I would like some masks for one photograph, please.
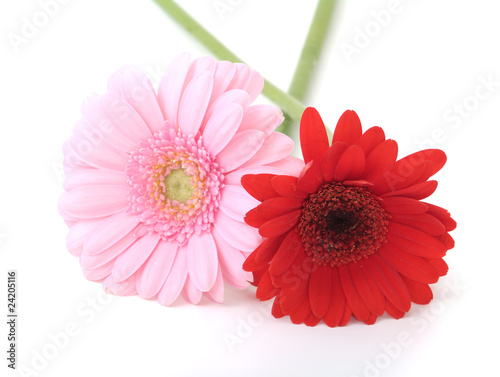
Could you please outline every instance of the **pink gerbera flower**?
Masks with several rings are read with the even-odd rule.
[[[242,270],[243,260],[262,242],[258,232],[243,222],[244,214],[259,203],[240,186],[241,175],[252,173],[296,174],[303,166],[299,160],[288,156],[293,148],[293,140],[273,130],[283,121],[282,113],[272,105],[251,105],[262,89],[263,79],[257,72],[242,64],[215,61],[207,56],[191,62],[188,54],[180,56],[171,64],[159,85],[158,95],[144,73],[134,68],[124,68],[111,77],[106,94],[89,98],[82,108],[83,118],[74,128],[74,133],[64,145],[65,191],[59,202],[59,211],[70,228],[67,240],[68,251],[79,257],[85,278],[101,282],[108,292],[120,295],[139,295],[166,305],[172,304],[180,294],[189,302],[198,303],[203,295],[219,303],[223,300],[224,281],[237,288],[245,288],[252,274]]]

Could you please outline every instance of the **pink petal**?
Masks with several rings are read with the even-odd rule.
[[[67,157],[65,156],[69,156],[72,152],[69,145],[69,140],[67,140],[63,143],[62,147],[62,151],[64,156],[63,165],[63,171],[65,175],[67,175],[73,172],[78,169],[85,168],[92,168],[92,167],[75,158],[72,159],[72,161]],[[81,162],[82,164],[79,163]]]
[[[70,215],[63,206],[64,196],[63,194],[59,199],[57,205],[57,210],[60,215],[61,215],[65,222],[69,227],[73,226],[77,221],[81,220],[80,218]]]
[[[213,77],[215,71],[216,65],[216,61],[211,57],[207,56],[204,56],[194,59],[189,66],[188,72],[187,72],[183,90],[184,91],[190,82],[199,75],[205,73],[209,74]]]
[[[292,139],[285,135],[279,132],[273,132],[265,141],[264,143],[257,153],[248,161],[241,167],[243,168],[269,164],[284,158],[288,156],[292,152],[294,148],[294,144]]]
[[[214,227],[227,243],[239,250],[247,252],[253,251],[258,246],[262,240],[256,228],[253,228],[241,222],[236,221],[230,218],[221,211],[218,211],[215,216]]]
[[[94,186],[85,186],[74,189],[62,194],[60,202],[62,207],[69,215],[79,218],[92,218],[108,216],[125,210],[128,205],[128,193],[130,189],[123,185],[118,186],[106,185],[98,185]]]
[[[249,160],[262,146],[265,140],[265,135],[263,132],[255,130],[245,130],[247,131],[238,132],[226,146],[217,156],[217,161],[222,168],[227,172],[229,172],[237,168]]]
[[[127,141],[132,147],[136,148],[139,140],[146,140],[154,135],[151,128],[142,117],[139,111],[132,106],[123,98],[113,92],[108,92],[100,97],[100,104],[103,110],[104,119],[110,122],[113,126],[111,134],[117,138],[121,138]],[[164,124],[163,118],[155,120],[155,130]],[[161,113],[156,115],[161,117]],[[130,150],[126,148],[126,153]]]
[[[220,266],[217,271],[217,277],[214,285],[211,290],[203,294],[211,300],[217,303],[221,303],[223,302],[224,294],[224,281],[223,276],[221,270]]]
[[[66,175],[63,185],[63,188],[67,191],[83,186],[104,185],[127,185],[127,176],[122,172],[112,170],[98,169],[83,169],[81,170],[76,170]]]
[[[240,89],[245,90],[250,85],[252,78],[252,72],[251,68],[244,64],[240,63],[234,63],[236,71],[232,80],[229,85],[227,90],[236,89]]]
[[[241,185],[227,185],[222,189],[221,196],[221,200],[219,203],[219,209],[223,211],[226,215],[236,221],[243,222],[244,215],[253,208],[260,204],[260,202],[248,194],[245,189],[243,189]]]
[[[184,287],[181,292],[183,297],[188,303],[195,304],[195,305],[199,303],[202,297],[202,292],[198,289],[194,283],[192,277],[188,276],[185,283]]]
[[[210,101],[209,107],[218,97],[222,95],[227,88],[233,77],[236,71],[236,68],[233,63],[226,61],[220,61],[216,63],[214,75],[214,84]]]
[[[75,131],[68,141],[65,157],[66,164],[80,165],[112,170],[124,171],[129,159],[128,155],[124,151],[120,152],[115,149],[105,142],[101,131],[94,128],[86,127],[85,132]]]
[[[215,228],[212,233],[217,246],[219,263],[224,280],[233,287],[240,289],[246,288],[252,280],[252,273],[243,270],[242,266],[246,258],[241,252],[230,245],[220,234]]]
[[[128,233],[107,248],[103,250],[96,254],[87,254],[84,249],[80,260],[82,268],[85,270],[90,269],[95,269],[100,267],[103,265],[115,260],[118,256],[124,253],[137,239],[133,230]]]
[[[288,175],[298,177],[300,173],[304,167],[304,161],[296,157],[288,156],[284,158],[275,162],[268,164],[261,168],[276,168],[281,171],[280,175]]]
[[[114,280],[120,282],[128,278],[136,272],[143,264],[154,250],[159,241],[158,235],[154,234],[148,234],[140,238],[119,256],[116,260],[112,273]]]
[[[264,80],[262,76],[256,71],[252,69],[250,73],[250,79],[248,84],[246,88],[245,89],[248,93],[250,97],[250,101],[253,102],[258,96],[261,92],[263,88],[264,84]]]
[[[224,183],[228,185],[241,185],[241,177],[248,174],[270,174],[277,175],[284,174],[282,170],[278,167],[271,166],[268,165],[264,166],[254,167],[238,169],[233,171],[226,175],[224,179]]]
[[[158,96],[158,100],[163,113],[164,119],[170,122],[175,127],[177,127],[177,118],[178,108],[184,83],[189,67],[190,56],[187,52],[178,56],[168,67],[159,85]]]
[[[84,252],[89,255],[98,254],[114,244],[133,230],[137,225],[139,220],[137,216],[129,214],[125,212],[119,213],[109,217],[100,224],[99,228],[95,230],[85,242],[84,247]]]
[[[214,101],[208,108],[205,116],[205,120],[209,119],[218,113],[225,110],[229,105],[233,105],[235,104],[240,105],[245,113],[250,104],[250,100],[248,95],[245,91],[238,89],[233,89],[222,94],[217,98]]]
[[[193,235],[189,240],[187,246],[187,260],[188,274],[196,288],[203,292],[209,291],[214,285],[217,275],[218,262],[216,245],[212,236],[209,232],[203,232],[199,235]]]
[[[213,83],[213,78],[209,72],[204,72],[195,77],[188,85],[182,95],[179,106],[179,111],[177,119],[180,130],[187,135],[196,135],[200,127],[206,111],[211,94]]]
[[[88,98],[82,103],[81,108],[83,119],[74,126],[74,134],[79,136],[80,142],[79,148],[81,149],[85,142],[89,143],[93,146],[103,145],[104,147],[120,154],[127,153],[137,145],[137,139],[133,140],[128,134],[124,134],[121,130],[119,120],[117,121],[118,115],[114,113],[114,109],[123,103],[126,107],[131,108],[124,99],[113,93],[107,93],[103,96],[93,96]],[[133,120],[127,119],[126,114],[123,121],[132,129],[138,128]],[[109,100],[106,103],[102,100],[111,96],[113,96],[113,101]],[[142,119],[136,114],[137,118],[143,123]]]
[[[160,290],[165,282],[168,275],[173,266],[178,247],[178,243],[174,242],[160,241],[150,257],[145,264],[143,269],[137,274],[136,287],[140,296],[148,299],[154,297]]]
[[[154,89],[147,75],[141,70],[135,67],[124,67],[112,76],[108,84],[108,89],[119,94],[133,107],[148,126],[151,134],[158,132],[164,123],[163,117],[158,103]]]
[[[84,242],[91,233],[104,222],[106,221],[106,218],[102,219],[100,218],[98,219],[80,220],[73,225],[70,229],[67,235],[66,240],[66,245],[68,250],[72,255],[76,256],[80,256],[83,250],[83,246]]]
[[[268,136],[283,122],[284,118],[282,112],[276,107],[272,105],[262,104],[250,106],[245,112],[238,132],[253,129],[259,130],[263,132]]]
[[[136,284],[138,294],[145,298],[150,298],[154,296],[158,293],[165,282],[169,273],[173,266],[178,247],[177,243],[175,242],[160,241],[151,255],[151,256],[144,265],[144,269],[138,274]]]
[[[84,268],[82,269],[83,275],[85,278],[91,281],[99,281],[108,277],[111,273],[112,269],[114,265],[114,260],[111,260],[111,261],[105,264],[95,268],[89,269]]]
[[[181,292],[187,278],[187,261],[186,257],[187,251],[187,246],[184,245],[179,247],[171,270],[163,286],[157,297],[157,301],[162,305],[167,306],[172,304],[177,298]]]
[[[236,104],[230,104],[222,110],[212,115],[208,120],[203,133],[203,139],[204,145],[208,152],[213,156],[217,155],[226,146],[236,133],[243,115],[243,110],[241,106]]]
[[[107,294],[109,293],[120,296],[129,296],[136,295],[137,291],[135,287],[135,280],[136,278],[134,274],[126,280],[119,282],[113,279],[112,275],[110,275],[103,281],[102,285]]]

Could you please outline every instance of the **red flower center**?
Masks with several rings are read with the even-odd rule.
[[[311,195],[305,205],[298,226],[298,231],[307,254],[312,257],[314,262],[323,265],[337,266],[358,261],[374,253],[385,240],[389,216],[381,206],[377,197],[373,195],[365,188],[353,186],[346,186],[334,182],[325,184],[316,193]]]

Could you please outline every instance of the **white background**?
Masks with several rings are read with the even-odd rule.
[[[353,320],[347,327],[331,329],[322,324],[312,328],[272,318],[267,304],[256,301],[252,287],[245,291],[227,290],[224,304],[179,305],[169,308],[135,297],[120,298],[101,294],[100,285],[84,280],[78,261],[65,250],[66,227],[55,209],[61,190],[62,145],[80,116],[80,103],[88,94],[104,92],[107,78],[122,65],[131,63],[144,67],[154,80],[173,57],[185,50],[196,56],[209,54],[149,0],[68,0],[17,50],[9,40],[9,33],[21,35],[25,17],[32,21],[42,9],[38,1],[1,2],[0,15],[0,161],[1,165],[0,226],[0,313],[6,312],[7,270],[15,269],[18,275],[18,365],[32,369],[32,376],[235,376],[435,376],[498,375],[498,281],[499,249],[498,242],[498,141],[500,121],[500,4],[492,0],[400,0],[396,15],[376,21],[381,11],[394,10],[389,0],[341,1],[306,104],[317,107],[328,125],[333,126],[345,108],[357,110],[365,129],[376,124],[384,128],[387,136],[399,141],[400,157],[421,148],[436,146],[447,151],[448,163],[437,176],[439,188],[429,201],[449,209],[459,225],[453,234],[457,246],[447,254],[450,273],[433,286],[434,302],[422,307],[415,305],[406,317],[397,321],[385,316],[370,327]],[[217,13],[214,0],[180,1],[181,5],[245,61],[283,89],[288,87],[315,7],[316,1],[221,0],[232,9]],[[0,376],[20,375],[6,368],[7,324],[0,326]],[[348,44],[359,49],[349,57],[343,52]],[[360,30],[372,34],[363,41]],[[459,116],[456,105],[465,108]]]

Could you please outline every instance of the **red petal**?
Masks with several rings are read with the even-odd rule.
[[[431,259],[430,258],[425,260],[434,268],[439,275],[440,276],[444,276],[447,274],[448,270],[448,266],[446,262],[442,259],[441,258]]]
[[[367,269],[381,291],[390,302],[399,310],[405,312],[409,311],[411,304],[411,299],[408,290],[401,277],[398,273],[376,254],[371,254],[366,260]]]
[[[265,267],[267,265],[263,264],[257,264],[255,260],[256,254],[260,247],[262,247],[262,243],[260,246],[247,257],[243,264],[243,269],[250,272],[258,270]]]
[[[264,268],[254,271],[252,271],[253,277],[253,282],[251,282],[252,285],[257,286],[265,273],[266,273],[267,269],[267,267],[264,267]]]
[[[312,262],[310,257],[309,257],[302,251],[295,259],[288,270],[281,275],[277,276],[271,276],[274,285],[281,288],[280,299],[282,310],[285,314],[289,314],[295,312],[308,291],[310,275],[312,268]]]
[[[436,238],[445,246],[447,250],[451,249],[454,247],[455,243],[454,239],[447,233],[445,233]]]
[[[410,158],[410,163],[413,161],[423,160],[427,162],[431,162],[430,166],[433,167],[427,171],[425,175],[420,178],[420,182],[426,181],[430,177],[438,172],[445,164],[447,160],[446,154],[442,150],[436,149],[427,149],[415,153],[409,156]]]
[[[433,296],[432,292],[430,288],[427,284],[423,284],[418,282],[416,282],[403,276],[403,279],[407,287],[411,297],[412,302],[422,305],[428,304],[432,300]]]
[[[440,170],[446,161],[446,155],[442,151],[435,149],[430,149],[417,152],[403,158],[395,163],[392,169],[381,176],[374,181],[375,187],[372,191],[376,194],[380,194],[392,191],[400,190],[413,185],[427,181],[428,178]]]
[[[342,142],[335,142],[326,150],[322,157],[321,162],[321,168],[325,182],[331,182],[334,178],[335,170],[340,159],[342,155],[348,147],[348,145]]]
[[[372,192],[377,195],[396,191],[405,187],[411,186],[418,178],[422,175],[426,168],[425,164],[419,166],[415,168],[406,175],[402,175],[396,172],[395,171],[399,161],[397,161],[391,170],[384,173],[372,181],[373,185]]]
[[[366,265],[361,261],[349,264],[350,272],[356,288],[361,298],[368,309],[373,314],[379,316],[383,314],[385,310],[385,298],[377,286],[370,274],[366,270]]]
[[[296,225],[300,218],[302,214],[302,210],[297,210],[286,214],[272,219],[263,224],[259,229],[259,234],[264,237],[276,237],[283,234],[291,229]]]
[[[418,200],[424,199],[432,194],[436,190],[437,186],[437,181],[432,180],[417,184],[401,190],[386,193],[382,197],[395,196],[402,196],[412,198]]]
[[[351,309],[347,303],[346,301],[344,313],[342,318],[338,326],[345,326],[349,321],[352,315],[353,314]]]
[[[444,256],[446,253],[446,249],[443,244],[433,237],[421,231],[411,227],[393,222],[390,222],[388,226],[388,232],[386,236],[387,240],[403,250],[416,255],[431,258],[438,258]]]
[[[401,214],[419,214],[424,213],[428,210],[428,206],[422,202],[411,198],[401,197],[394,196],[396,197],[384,197],[381,203],[382,207],[388,212],[392,215],[392,214],[396,213]]]
[[[254,259],[257,264],[261,265],[265,265],[269,264],[281,245],[285,237],[285,235],[273,238],[269,238],[263,241],[263,243],[251,254],[255,254]],[[244,270],[245,268],[245,262],[244,264]]]
[[[274,218],[285,214],[301,208],[304,200],[303,199],[295,198],[277,197],[266,200],[256,207],[247,213],[246,217],[250,216],[252,218],[258,218],[265,222]]]
[[[317,317],[313,314],[315,313],[311,313],[308,318],[304,321],[304,324],[311,327],[316,326],[320,321],[322,319]]]
[[[373,325],[376,321],[376,320],[378,317],[372,313],[371,312],[368,319],[363,322],[368,325]]]
[[[355,144],[359,145],[363,149],[366,156],[376,147],[385,140],[385,135],[383,129],[379,127],[372,127],[365,131]]]
[[[398,319],[402,318],[405,314],[406,312],[401,311],[394,306],[390,301],[386,300],[386,310],[389,315],[396,319]]]
[[[344,314],[346,303],[346,301],[341,284],[339,275],[338,268],[332,268],[331,271],[331,286],[332,284],[330,305],[326,314],[323,318],[323,321],[330,327],[334,327],[338,326]]]
[[[420,230],[431,235],[436,236],[443,234],[445,232],[445,228],[443,224],[435,217],[426,213],[420,214],[404,214],[393,213],[391,216],[391,221],[406,225]]]
[[[256,292],[256,296],[259,300],[263,301],[268,300],[276,296],[279,291],[276,287],[272,284],[271,277],[268,271],[266,271],[262,277],[259,284]]]
[[[358,187],[369,188],[373,186],[374,185],[370,182],[363,180],[347,180],[343,182],[344,187],[345,186],[354,186]]]
[[[378,251],[378,253],[384,260],[388,264],[401,274],[416,281],[428,284],[434,283],[438,281],[439,277],[434,268],[423,258],[404,251],[396,247],[389,243],[382,246]]]
[[[341,182],[345,180],[355,180],[360,178],[365,170],[365,157],[363,149],[356,145],[351,145],[342,155],[339,161],[335,170],[334,176],[334,180]]]
[[[264,224],[267,220],[260,217],[257,212],[255,208],[246,213],[246,214],[244,218],[245,223],[255,228],[258,228]]]
[[[291,176],[280,175],[276,176],[272,179],[272,185],[275,191],[280,195],[284,197],[296,198],[300,198],[305,199],[310,195],[308,193],[301,190],[297,188],[297,182],[298,178]]]
[[[334,132],[332,143],[339,141],[343,142],[350,146],[356,143],[362,134],[362,129],[360,120],[358,116],[353,110],[348,110],[343,113],[338,122],[336,128]]]
[[[328,266],[318,266],[311,271],[309,286],[309,295],[312,312],[319,318],[323,318],[327,312],[330,304],[332,288],[332,277],[331,275],[332,267]]]
[[[392,168],[397,158],[398,148],[397,143],[393,140],[386,140],[377,146],[366,158],[366,166],[365,170],[366,172],[363,177],[366,181],[371,181],[380,175]]]
[[[297,324],[303,323],[310,315],[312,312],[310,305],[309,298],[306,291],[306,294],[303,299],[301,304],[296,311],[290,314],[290,318],[292,322],[292,323]]]
[[[263,201],[270,198],[278,196],[278,195],[274,190],[271,183],[271,179],[276,175],[268,174],[246,174],[241,179],[241,184],[249,194],[258,200]]]
[[[276,318],[280,318],[284,317],[284,314],[281,309],[280,304],[279,295],[277,295],[273,303],[271,314]]]
[[[342,286],[347,302],[353,313],[356,318],[361,321],[364,321],[368,319],[370,313],[368,309],[365,305],[358,292],[354,284],[349,267],[346,265],[340,265],[339,268],[339,273]]]
[[[303,156],[306,164],[312,160],[320,160],[323,153],[328,147],[329,143],[325,127],[320,115],[315,108],[309,107],[305,109],[305,110],[302,116],[300,124],[300,142]]]
[[[290,274],[288,277],[286,271],[284,279],[288,281],[289,285],[282,287],[280,293],[280,303],[283,313],[288,315],[296,311],[302,302],[304,298],[308,293],[309,282],[309,278],[302,278],[295,275]],[[277,278],[271,278],[275,281],[280,280]]]
[[[292,264],[301,250],[304,254],[301,238],[297,232],[291,230],[286,236],[283,240],[271,263],[269,268],[271,275],[276,276],[282,275]]]
[[[315,161],[310,161],[302,170],[298,179],[297,183],[297,187],[301,190],[306,192],[310,194],[315,193],[324,182],[319,162]]]
[[[428,213],[436,217],[445,227],[446,231],[451,231],[455,229],[457,224],[455,220],[452,219],[450,213],[445,209],[441,207],[432,204],[426,203],[425,203],[429,208]]]

